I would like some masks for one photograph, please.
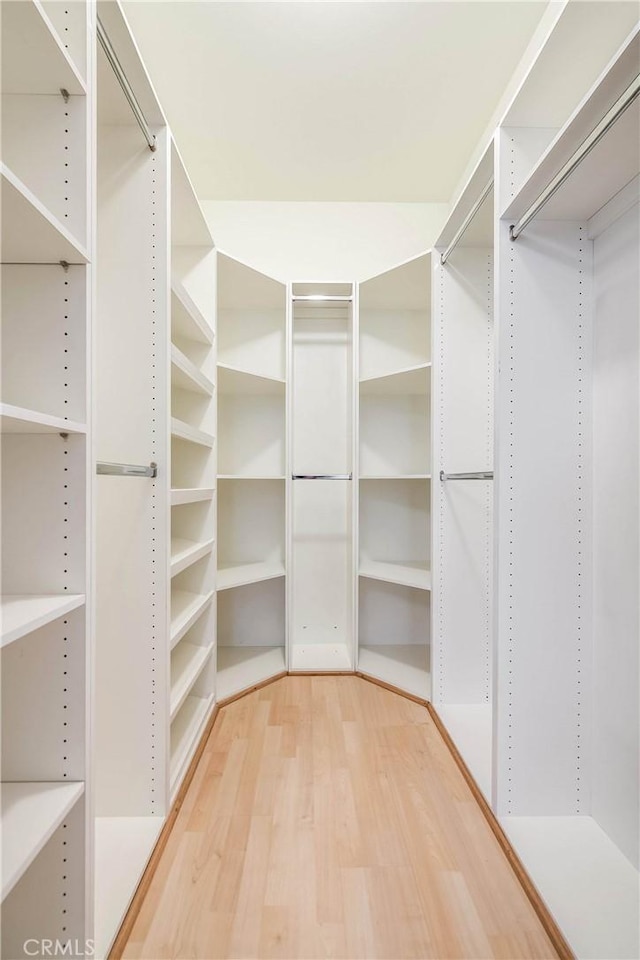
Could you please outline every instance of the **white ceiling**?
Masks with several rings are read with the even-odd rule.
[[[546,7],[546,0],[411,2],[212,2],[127,0],[123,6],[200,198],[214,200],[343,201],[448,201]]]

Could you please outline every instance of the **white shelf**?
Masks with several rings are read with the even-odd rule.
[[[284,647],[248,646],[219,646],[217,652],[217,675],[216,684],[218,703],[261,682],[286,671],[285,652]]]
[[[431,480],[431,473],[425,473],[423,474],[370,474],[360,475],[359,479],[364,480]]]
[[[360,561],[359,570],[359,576],[404,585],[418,589],[431,590],[431,572],[418,563],[382,562],[368,559]]]
[[[286,476],[282,474],[275,475],[259,474],[218,474],[218,480],[225,480],[285,480]]]
[[[171,491],[171,505],[175,506],[211,500],[214,494],[214,488],[173,488]]]
[[[215,541],[212,539],[200,542],[182,538],[171,537],[170,572],[172,578],[211,552]]]
[[[178,334],[187,339],[194,340],[201,343],[212,344],[214,339],[214,334],[207,320],[195,303],[181,282],[174,277],[171,287],[173,296],[172,309],[172,328],[173,334]]]
[[[213,591],[202,594],[181,590],[171,590],[171,622],[170,629],[171,647],[172,649],[197,620],[212,600]]]
[[[31,433],[36,434],[59,433],[63,432],[81,434],[86,434],[86,425],[81,423],[16,406],[10,404],[2,403],[0,407],[0,433]]]
[[[1,784],[1,820],[3,840],[2,849],[2,900],[6,897],[83,794],[85,787],[84,782],[16,782]]]
[[[317,644],[300,644],[292,643],[290,668],[291,672],[300,671],[332,671],[337,670],[351,671],[353,667],[348,647],[344,644],[337,643]]]
[[[236,564],[220,567],[217,573],[217,590],[220,591],[240,586],[285,576],[286,572],[284,564],[280,561],[268,561],[266,562]]]
[[[173,720],[205,666],[213,651],[213,644],[202,646],[189,643],[185,641],[178,644],[173,651],[171,658],[170,720]]]
[[[56,263],[63,261],[82,264],[88,262],[88,255],[86,250],[61,223],[37,198],[5,164],[0,164],[1,180],[2,232],[2,260],[6,263]]]
[[[171,800],[173,801],[175,794],[199,741],[213,705],[213,695],[206,698],[191,696],[187,697],[171,725],[170,742],[170,762]]]
[[[4,4],[2,11],[3,49],[2,80],[3,94],[41,94],[58,95],[61,88],[65,89],[72,95],[86,95],[85,83],[57,35],[41,4],[32,0],[21,0],[21,2]]]
[[[431,369],[431,362],[427,362],[388,373],[360,379],[360,390],[362,394],[399,395],[425,394],[429,391],[429,376]]]
[[[2,595],[0,612],[1,618],[1,646],[3,647],[73,611],[85,603],[85,595]]]
[[[199,369],[176,345],[171,344],[171,381],[173,386],[178,388],[212,397],[214,387],[210,380]]]
[[[121,925],[165,821],[164,817],[156,816],[140,817],[96,817],[95,824],[95,956],[98,960],[105,960]]]
[[[358,671],[371,676],[423,699],[429,699],[431,692],[431,681],[429,667],[429,647],[425,644],[393,644],[383,645],[360,646],[358,656]]]
[[[606,957],[621,960],[636,960],[640,956],[639,927],[640,886],[638,872],[591,817],[533,817],[502,816],[500,822],[534,883],[579,960],[601,960]]]
[[[172,416],[171,423],[171,433],[173,437],[208,447],[212,447],[215,438],[209,434],[182,421]]]
[[[285,380],[281,378],[272,377],[258,374],[222,363],[218,363],[218,385],[220,393],[231,394],[284,394]]]
[[[492,706],[488,703],[475,704],[436,704],[436,710],[481,791],[489,803],[491,803],[492,737]]]

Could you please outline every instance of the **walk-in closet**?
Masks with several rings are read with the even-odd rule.
[[[142,4],[118,0],[0,0],[2,39],[1,348],[1,960],[56,956],[146,960],[227,957],[391,957],[395,944],[423,960],[445,956],[636,960],[640,957],[640,510],[640,11],[636,2],[518,2],[437,4]]]

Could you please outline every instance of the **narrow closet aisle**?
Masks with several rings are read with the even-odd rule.
[[[323,958],[440,960],[444,958],[554,958],[558,956],[426,707],[355,676],[284,677],[224,707],[211,734],[135,923],[111,956],[142,960],[189,957],[224,958]]]

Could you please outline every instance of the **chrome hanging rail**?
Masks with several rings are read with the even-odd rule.
[[[483,190],[480,196],[471,209],[450,243],[440,257],[441,264],[444,265],[452,252],[458,244],[461,239],[478,212],[494,185],[494,181],[492,177]]]
[[[157,147],[156,140],[147,122],[143,112],[129,83],[102,23],[97,17],[97,36],[109,63],[121,87],[125,97],[130,106],[151,151],[155,152]]]
[[[97,475],[109,476],[157,478],[157,463],[151,462],[148,466],[105,462],[97,462],[96,467],[96,471]]]
[[[510,239],[515,241],[528,224],[542,209],[560,188],[577,167],[606,134],[613,125],[640,94],[640,73],[631,83],[589,135],[520,219],[509,228]]]
[[[495,477],[493,471],[468,472],[464,473],[446,473],[441,470],[439,475],[440,481],[459,480],[491,480]]]

